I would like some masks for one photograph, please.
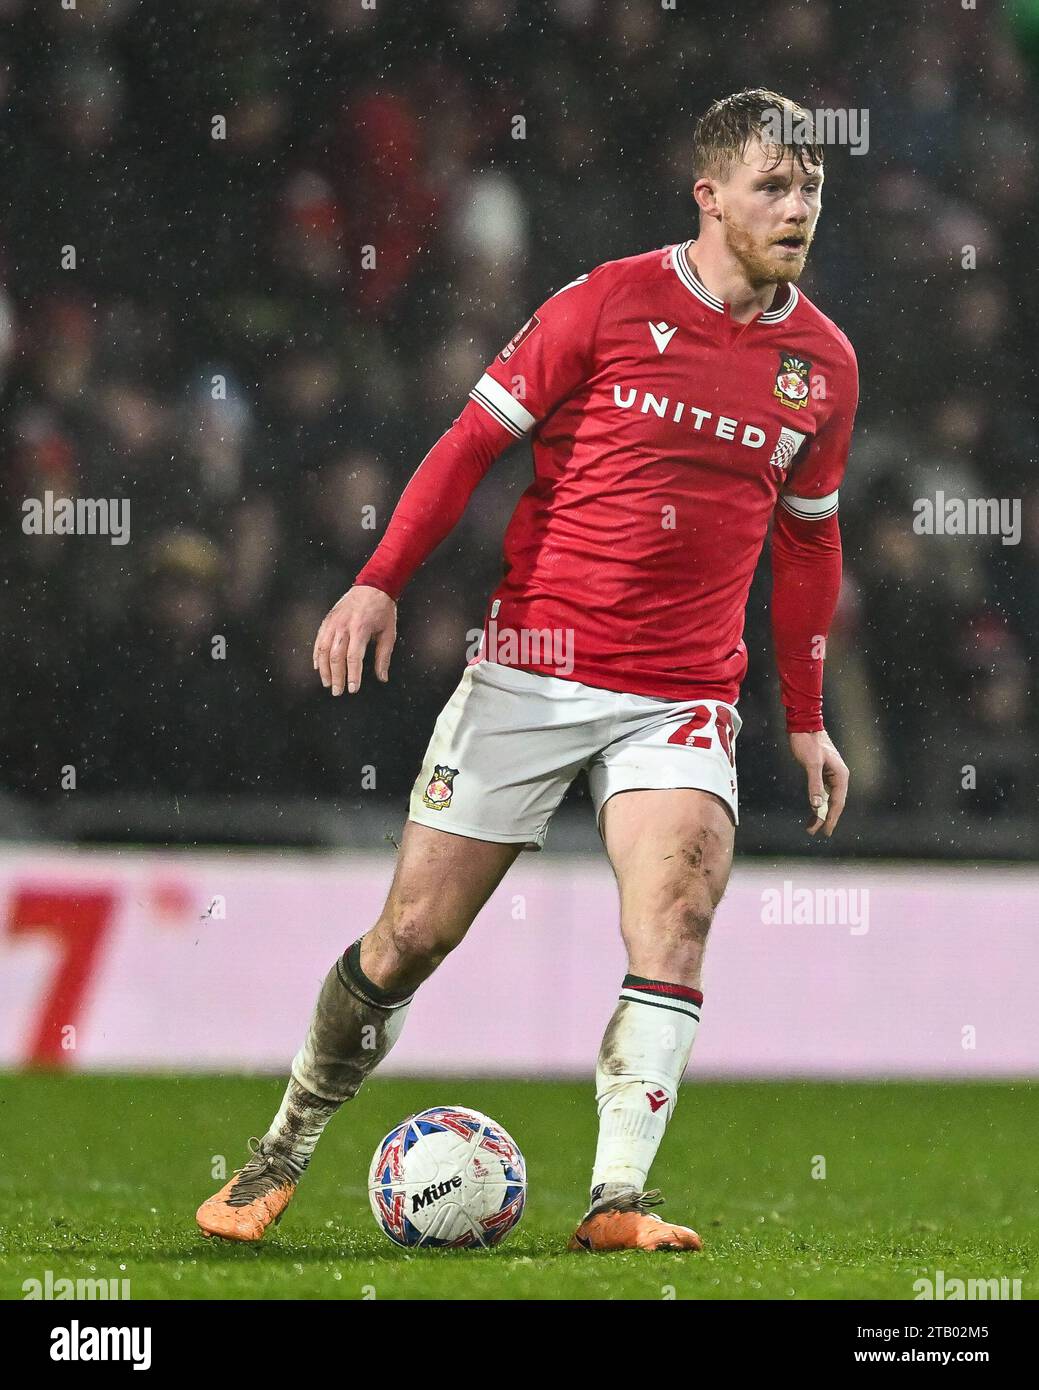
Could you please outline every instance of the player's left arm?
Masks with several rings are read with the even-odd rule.
[[[805,769],[811,815],[807,833],[831,836],[845,806],[850,772],[826,731],[823,716],[823,677],[826,643],[841,587],[842,555],[838,515],[839,486],[845,470],[858,398],[858,375],[854,354],[847,344],[847,364],[832,372],[826,384],[831,408],[802,460],[795,461],[776,510],[772,543],[773,586],[771,612],[774,645],[792,757]]]

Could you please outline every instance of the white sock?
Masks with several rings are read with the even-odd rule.
[[[691,987],[626,975],[615,1012],[603,1038],[596,1069],[596,1091],[600,1122],[591,1193],[593,1206],[632,1192],[641,1192],[676,1103],[679,1083],[686,1067],[699,1022],[702,994]]]

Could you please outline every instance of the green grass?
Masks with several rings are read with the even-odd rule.
[[[228,1169],[242,1165],[247,1135],[264,1131],[283,1087],[274,1079],[23,1075],[0,1076],[0,1298],[20,1298],[26,1278],[128,1277],[133,1298],[275,1298],[776,1299],[913,1298],[913,1280],[941,1268],[948,1278],[1021,1277],[1025,1299],[1036,1295],[1034,1254],[1039,1230],[1035,1161],[1039,1146],[1039,1086],[1026,1084],[687,1083],[652,1178],[668,1198],[663,1214],[696,1227],[706,1240],[704,1254],[571,1256],[562,1248],[583,1208],[595,1133],[594,1101],[587,1083],[376,1080],[332,1122],[288,1214],[260,1247],[237,1246],[201,1240],[192,1222],[196,1204],[220,1185],[211,1178],[212,1155],[226,1155]],[[465,1104],[492,1114],[516,1136],[528,1159],[530,1195],[524,1220],[502,1248],[488,1252],[402,1252],[374,1227],[364,1188],[375,1142],[403,1116],[437,1102]],[[812,1179],[814,1156],[825,1157],[826,1178]]]

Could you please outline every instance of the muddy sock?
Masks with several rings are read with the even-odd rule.
[[[367,1076],[387,1054],[399,1036],[412,996],[385,991],[368,979],[360,967],[360,939],[334,965],[323,982],[307,1036],[292,1065],[292,1076],[277,1115],[263,1142],[266,1147],[281,1154],[301,1171],[305,1168],[325,1125],[343,1102],[354,1096]]]
[[[322,1100],[307,1090],[294,1080],[290,1078],[279,1110],[262,1142],[262,1151],[275,1153],[297,1178],[305,1170],[325,1126],[343,1102]]]

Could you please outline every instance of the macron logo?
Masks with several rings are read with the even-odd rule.
[[[663,354],[678,327],[670,327],[662,320],[658,325],[649,321],[648,325],[659,353]]]

